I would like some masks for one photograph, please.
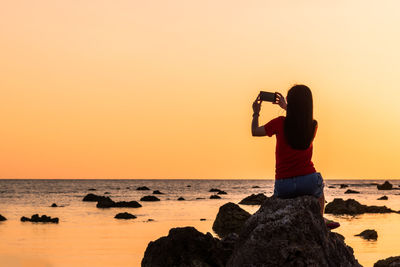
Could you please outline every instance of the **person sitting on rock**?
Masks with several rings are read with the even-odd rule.
[[[288,91],[286,104],[285,98],[280,93],[276,92],[274,104],[279,105],[282,109],[286,110],[286,116],[280,116],[273,119],[263,126],[259,126],[258,120],[262,102],[259,95],[252,105],[253,111],[253,116],[251,128],[253,136],[267,136],[271,137],[275,134],[277,139],[276,148],[276,162],[275,177],[274,196],[281,198],[292,198],[304,195],[312,195],[318,198],[321,208],[321,213],[323,216],[325,202],[323,189],[324,185],[323,179],[320,173],[316,171],[312,159],[313,146],[312,143],[315,137],[318,125],[316,120],[313,119],[313,102],[311,90],[306,85],[295,85]],[[326,226],[332,229],[338,227],[339,223],[325,219]]]

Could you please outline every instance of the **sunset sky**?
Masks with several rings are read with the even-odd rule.
[[[399,155],[400,151],[400,28],[400,1],[214,1],[102,1],[98,0],[68,1],[15,1],[1,1],[0,8],[0,111],[1,132],[0,145],[0,178],[264,178],[274,178],[275,137],[251,137],[251,105],[260,90],[281,92],[286,95],[288,89],[297,82],[311,87],[314,98],[314,116],[320,125],[314,145],[313,163],[325,178],[400,179]],[[285,113],[277,106],[263,102],[260,120],[260,125]]]

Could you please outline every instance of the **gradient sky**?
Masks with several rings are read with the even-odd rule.
[[[286,92],[293,84],[302,83],[310,86],[314,96],[314,116],[320,124],[314,146],[313,162],[325,178],[400,179],[399,153],[400,149],[400,89],[398,83],[400,72],[400,1],[186,1],[88,1],[16,1],[0,2],[0,117],[1,127],[0,150],[0,178],[273,178],[275,138],[256,138],[251,136],[251,105],[260,90]],[[260,124],[285,113],[276,106],[263,102]]]

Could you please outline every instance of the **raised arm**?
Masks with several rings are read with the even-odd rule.
[[[261,101],[258,96],[256,100],[254,101],[252,106],[253,110],[253,115],[251,127],[252,136],[266,136],[266,133],[264,127],[259,127],[259,121],[258,121],[260,109],[261,109]]]

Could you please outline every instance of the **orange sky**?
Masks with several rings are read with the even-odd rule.
[[[400,165],[397,161],[400,148],[400,92],[398,84],[400,73],[400,2],[396,1],[294,1],[80,1],[17,1],[3,1],[0,10],[0,120],[1,124],[0,153],[0,178],[273,178],[275,138],[254,138],[250,134],[251,104],[259,90],[286,92],[294,83],[304,83],[312,89],[314,96],[314,116],[319,122],[318,134],[314,144],[314,163],[325,178],[357,178],[390,179],[400,178]],[[264,102],[260,122],[264,124],[274,117],[285,114],[277,107]]]

